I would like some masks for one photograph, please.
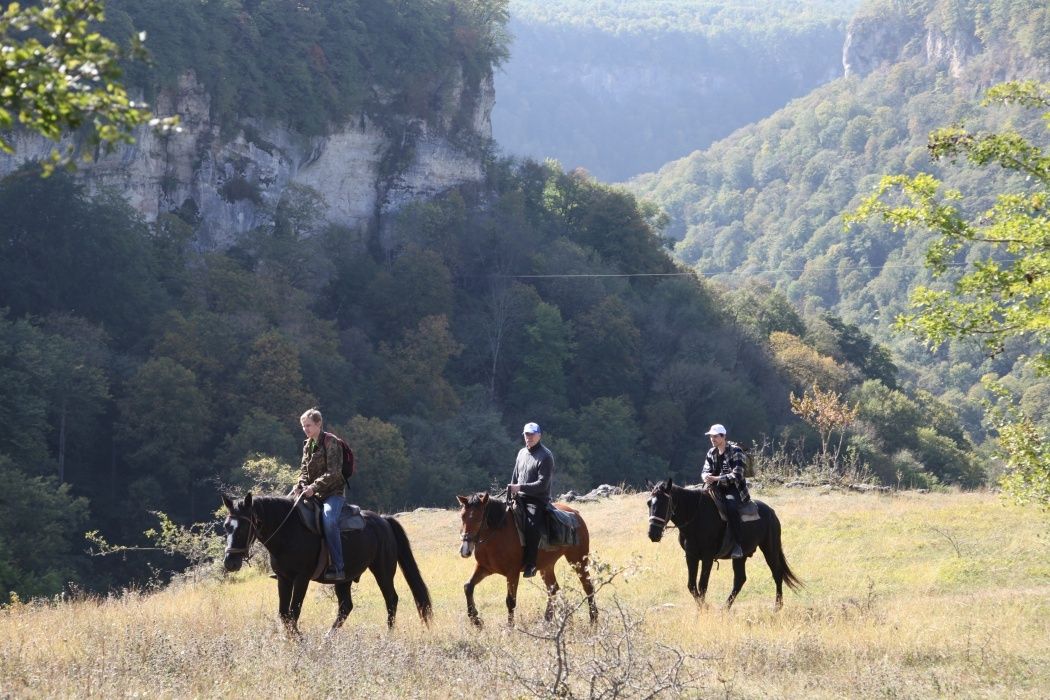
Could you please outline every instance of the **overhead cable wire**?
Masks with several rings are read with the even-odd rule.
[[[707,276],[725,274],[732,271],[709,273],[697,270],[662,273],[562,273],[540,274],[495,274],[490,276],[507,278],[522,279],[565,278],[611,278],[692,276],[696,275]],[[888,269],[909,269],[925,267],[924,264],[896,264],[819,267],[795,269],[783,269],[775,268],[754,270],[743,266],[742,271],[749,274],[772,273],[793,273],[827,271],[877,270]],[[971,263],[946,263],[945,267],[965,267]]]

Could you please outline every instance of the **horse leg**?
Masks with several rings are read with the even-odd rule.
[[[543,578],[548,594],[548,600],[544,616],[545,622],[552,622],[554,615],[554,598],[560,588],[554,573],[554,562],[550,562],[549,568],[544,568],[540,570],[541,576]]]
[[[702,605],[703,601],[703,593],[698,592],[697,587],[697,575],[699,563],[699,556],[698,554],[687,551],[685,556],[687,565],[687,589],[694,598],[694,600],[698,605]]]
[[[475,626],[480,627],[482,623],[479,617],[474,598],[474,590],[477,584],[489,575],[489,572],[477,565],[474,572],[469,580],[464,585],[464,591],[466,596],[468,617]]]
[[[783,606],[783,597],[782,588],[784,577],[780,559],[779,549],[775,549],[767,539],[760,547],[766,562],[770,569],[775,582],[776,594],[774,611],[779,611]]]
[[[591,625],[597,622],[598,612],[594,597],[594,588],[589,573],[589,569],[587,565],[587,556],[586,554],[581,557],[577,556],[573,558],[566,557],[570,564],[575,570],[580,580],[587,599]]]
[[[516,595],[520,579],[518,570],[516,568],[513,572],[507,575],[507,589],[506,602],[508,617],[508,626],[513,628],[516,603]]]
[[[302,575],[292,580],[291,593],[291,597],[287,612],[286,624],[290,626],[291,631],[296,634],[300,634],[298,629],[297,622],[301,613],[302,606],[310,581],[309,575]]]
[[[732,560],[734,573],[734,579],[733,588],[725,604],[727,610],[731,607],[736,597],[739,593],[746,581],[746,557],[741,557]]]
[[[330,630],[330,634],[336,631],[342,626],[353,607],[351,588],[351,583],[347,581],[336,583],[334,587],[339,604],[338,609],[337,616]]]
[[[291,634],[299,634],[294,621],[290,613],[290,609],[293,587],[293,579],[282,576],[278,576],[279,610],[279,617],[286,629]]]
[[[702,561],[698,586],[696,592],[696,600],[699,605],[705,606],[705,598],[713,565],[713,559],[707,558]]]
[[[394,574],[395,568],[392,566],[383,566],[373,565],[371,569],[374,577],[381,590],[386,605],[388,629],[394,626],[399,598],[394,585]]]

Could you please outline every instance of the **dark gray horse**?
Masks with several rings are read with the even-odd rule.
[[[298,633],[297,622],[308,586],[317,567],[322,541],[320,536],[310,531],[293,510],[294,502],[291,498],[261,496],[255,499],[250,493],[239,501],[223,494],[223,501],[229,512],[224,524],[227,541],[224,559],[225,570],[233,572],[239,570],[254,541],[259,540],[269,552],[271,565],[278,582],[280,617],[291,632]],[[421,619],[429,625],[432,609],[429,593],[414,559],[408,539],[402,527],[394,518],[369,511],[360,511],[366,523],[364,529],[343,533],[343,548],[347,580],[334,585],[339,605],[333,631],[341,626],[352,609],[351,581],[356,581],[366,569],[371,569],[386,602],[388,626],[394,625],[398,601],[393,578],[399,564],[410,588]]]
[[[686,555],[687,569],[687,587],[698,603],[703,604],[713,563],[716,558],[729,558],[728,553],[720,557],[726,527],[713,500],[702,491],[675,486],[670,478],[653,486],[648,502],[649,514],[649,539],[654,542],[659,542],[668,523],[673,523],[679,531],[679,541]],[[744,541],[739,543],[745,553],[744,557],[733,559],[734,581],[732,590],[726,602],[726,608],[730,607],[746,581],[746,560],[757,548],[761,549],[776,584],[776,610],[783,605],[782,584],[786,583],[792,590],[799,590],[803,585],[789,568],[782,547],[780,522],[773,509],[757,500],[759,520],[742,523],[741,536]],[[697,584],[697,568],[702,561],[700,576]]]

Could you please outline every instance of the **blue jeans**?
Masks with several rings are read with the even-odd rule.
[[[340,513],[345,502],[345,498],[340,494],[327,497],[323,504],[323,526],[326,540],[328,544],[333,568],[342,571],[344,567],[339,522]]]

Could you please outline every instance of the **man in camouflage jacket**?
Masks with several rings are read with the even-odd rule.
[[[341,445],[334,439],[325,440],[322,428],[322,414],[316,409],[310,409],[301,416],[301,425],[307,438],[304,442],[299,481],[293,492],[294,496],[300,494],[307,498],[316,496],[323,502],[323,526],[330,553],[331,561],[323,576],[326,581],[336,582],[345,580],[345,574],[340,531],[338,520],[345,500],[343,493],[345,482],[342,473],[343,454]]]

